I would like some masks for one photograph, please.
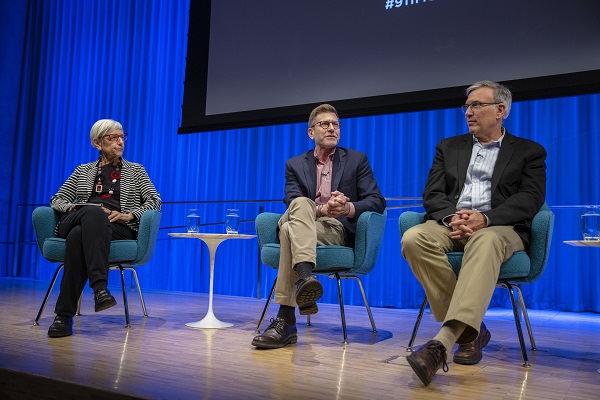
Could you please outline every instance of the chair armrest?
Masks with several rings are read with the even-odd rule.
[[[152,256],[158,235],[161,216],[161,212],[154,210],[146,210],[140,219],[137,242],[138,248],[136,259],[131,265],[142,265],[147,263]]]
[[[530,244],[527,252],[530,258],[531,264],[530,272],[526,279],[529,283],[536,280],[541,276],[547,262],[549,255],[550,246],[552,238],[554,221],[554,215],[546,205],[536,215],[532,222],[531,232],[532,232]]]
[[[354,254],[355,256],[353,270],[352,272],[358,274],[366,274],[372,271],[376,263],[380,247],[382,242],[387,216],[387,210],[382,214],[375,212],[368,211],[361,214],[358,219],[356,228]]]
[[[416,225],[424,222],[425,213],[423,212],[406,211],[401,214],[399,218],[399,229],[402,237],[406,231],[412,227]]]
[[[50,207],[44,206],[35,208],[32,214],[32,221],[36,237],[36,241],[39,248],[43,253],[43,246],[46,239],[54,237],[54,233],[58,220],[57,212]]]
[[[261,248],[266,244],[279,244],[279,239],[277,234],[277,230],[278,222],[282,214],[266,212],[258,214],[255,220],[255,226],[258,238],[259,244]]]

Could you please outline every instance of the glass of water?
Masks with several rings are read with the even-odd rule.
[[[225,224],[226,233],[229,234],[237,234],[239,229],[240,217],[238,213],[238,209],[227,209]]]
[[[581,219],[583,238],[585,240],[600,240],[600,206],[587,206],[582,209]]]
[[[198,233],[199,231],[200,221],[200,217],[199,210],[197,209],[189,209],[186,216],[186,222],[187,232],[190,233]]]

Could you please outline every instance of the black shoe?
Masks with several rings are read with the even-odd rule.
[[[442,367],[444,372],[448,372],[448,366],[446,362],[447,356],[445,346],[439,341],[435,340],[431,340],[406,357],[411,367],[415,373],[424,384],[425,386],[429,385],[439,368]]]
[[[296,292],[296,302],[299,308],[299,313],[302,315],[309,315],[318,313],[318,309],[316,302],[323,294],[323,287],[317,278],[313,274],[311,276],[305,279],[301,279],[296,282],[297,287]]]
[[[69,336],[73,334],[72,326],[73,324],[73,318],[59,315],[58,314],[55,318],[53,323],[50,327],[48,331],[48,336],[53,338]]]
[[[489,342],[491,338],[491,334],[483,322],[482,322],[478,336],[475,340],[469,343],[460,345],[454,355],[453,361],[458,364],[469,365],[477,364],[482,358],[482,350]]]
[[[97,312],[105,310],[116,305],[117,303],[115,299],[106,288],[102,288],[94,291],[95,312]]]
[[[252,345],[258,348],[268,349],[281,348],[289,344],[295,344],[297,341],[297,329],[295,325],[289,325],[281,318],[271,318],[271,323],[264,333],[254,338],[252,342]]]

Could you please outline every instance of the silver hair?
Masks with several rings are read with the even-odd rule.
[[[511,92],[507,87],[495,82],[485,80],[476,82],[470,86],[466,90],[466,94],[468,98],[470,93],[476,89],[484,87],[488,87],[493,89],[494,97],[494,102],[502,102],[505,106],[505,112],[503,116],[503,120],[507,118],[510,112],[512,103],[512,96]]]
[[[119,130],[123,131],[122,125],[118,122],[114,120],[110,119],[102,119],[95,122],[90,131],[90,138],[93,146],[94,142],[93,143],[94,139],[100,139],[109,133],[114,131]]]

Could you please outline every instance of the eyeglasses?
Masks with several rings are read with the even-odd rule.
[[[341,125],[341,122],[339,121],[319,121],[321,122],[317,122],[311,126],[311,128],[317,125],[318,125],[323,129],[329,129],[330,126],[332,126],[334,130],[336,130],[340,129]]]
[[[120,138],[123,142],[127,141],[128,137],[128,134],[126,133],[122,134],[109,134],[102,136],[105,138],[112,142],[112,141],[116,141]]]
[[[466,113],[469,107],[475,112],[481,110],[484,106],[491,105],[496,105],[501,103],[499,102],[474,102],[470,104],[465,104],[461,106],[462,112]]]

